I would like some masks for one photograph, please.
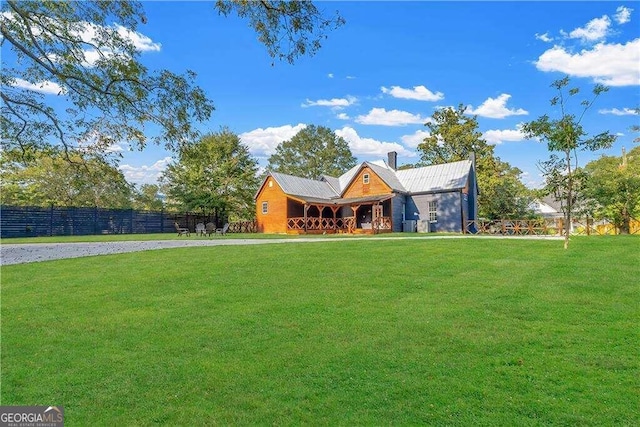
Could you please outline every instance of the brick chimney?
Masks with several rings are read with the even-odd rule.
[[[388,166],[394,170],[394,171],[397,170],[397,152],[393,151],[388,153]]]

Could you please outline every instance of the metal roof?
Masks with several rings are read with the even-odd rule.
[[[470,159],[456,162],[396,171],[388,167],[366,161],[354,167],[338,178],[323,175],[320,180],[315,180],[274,172],[269,173],[286,194],[298,197],[311,202],[319,203],[324,202],[328,204],[347,203],[346,199],[341,199],[342,194],[362,167],[368,167],[382,179],[393,191],[414,194],[464,189],[467,184],[472,165]]]
[[[472,164],[471,160],[464,160],[456,162],[429,166],[418,168],[395,171],[395,174],[408,193],[420,193],[436,191],[457,190],[465,187],[468,179]]]
[[[327,175],[322,175],[320,180],[323,180],[327,182],[337,194],[341,193],[340,181],[339,178],[337,178]]]
[[[283,191],[285,193],[293,196],[308,197],[324,199],[329,199],[339,197],[339,193],[338,195],[327,182],[309,179],[275,172],[271,172],[270,174],[276,181]]]
[[[359,164],[350,169],[350,170],[346,172],[338,178],[340,187],[338,192],[342,193],[360,169],[362,165],[363,164]]]
[[[407,191],[400,180],[398,179],[397,172],[390,168],[385,166],[381,166],[375,163],[365,162],[367,166],[379,176],[392,190],[401,192],[405,192]]]

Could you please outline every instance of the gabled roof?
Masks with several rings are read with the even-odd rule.
[[[340,198],[363,167],[368,167],[376,174],[395,192],[414,194],[459,190],[466,186],[472,167],[472,161],[466,160],[449,163],[396,171],[384,164],[365,162],[355,166],[338,178],[324,175],[318,180],[314,180],[271,171],[267,177],[272,176],[285,194],[317,202],[321,200],[329,202]],[[255,197],[257,198],[260,189]]]
[[[407,192],[412,193],[420,193],[438,191],[457,190],[465,187],[468,179],[472,164],[471,160],[464,160],[455,162],[410,169],[396,171],[395,173],[398,179],[403,185]]]

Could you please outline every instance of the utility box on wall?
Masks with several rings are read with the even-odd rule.
[[[403,221],[403,232],[415,232],[416,230],[416,225],[417,221],[415,220],[407,220]]]
[[[431,232],[430,220],[419,220],[417,224],[417,231],[420,233],[427,233]]]

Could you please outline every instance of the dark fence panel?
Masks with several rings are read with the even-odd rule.
[[[171,232],[175,231],[174,223],[178,214],[161,211],[139,211],[128,209],[110,209],[75,207],[33,207],[1,206],[0,211],[0,234],[2,238],[15,237],[78,235],[111,234],[155,233]]]
[[[79,207],[42,207],[0,206],[0,234],[1,238],[20,237],[111,234],[172,233],[176,231],[174,226],[176,222],[182,227],[188,227],[193,233],[197,223],[204,223],[213,222],[218,227],[223,227],[222,220],[215,215],[208,215],[188,212],[140,211],[129,209],[110,209]],[[229,232],[255,232],[255,226],[253,222],[231,223]]]

